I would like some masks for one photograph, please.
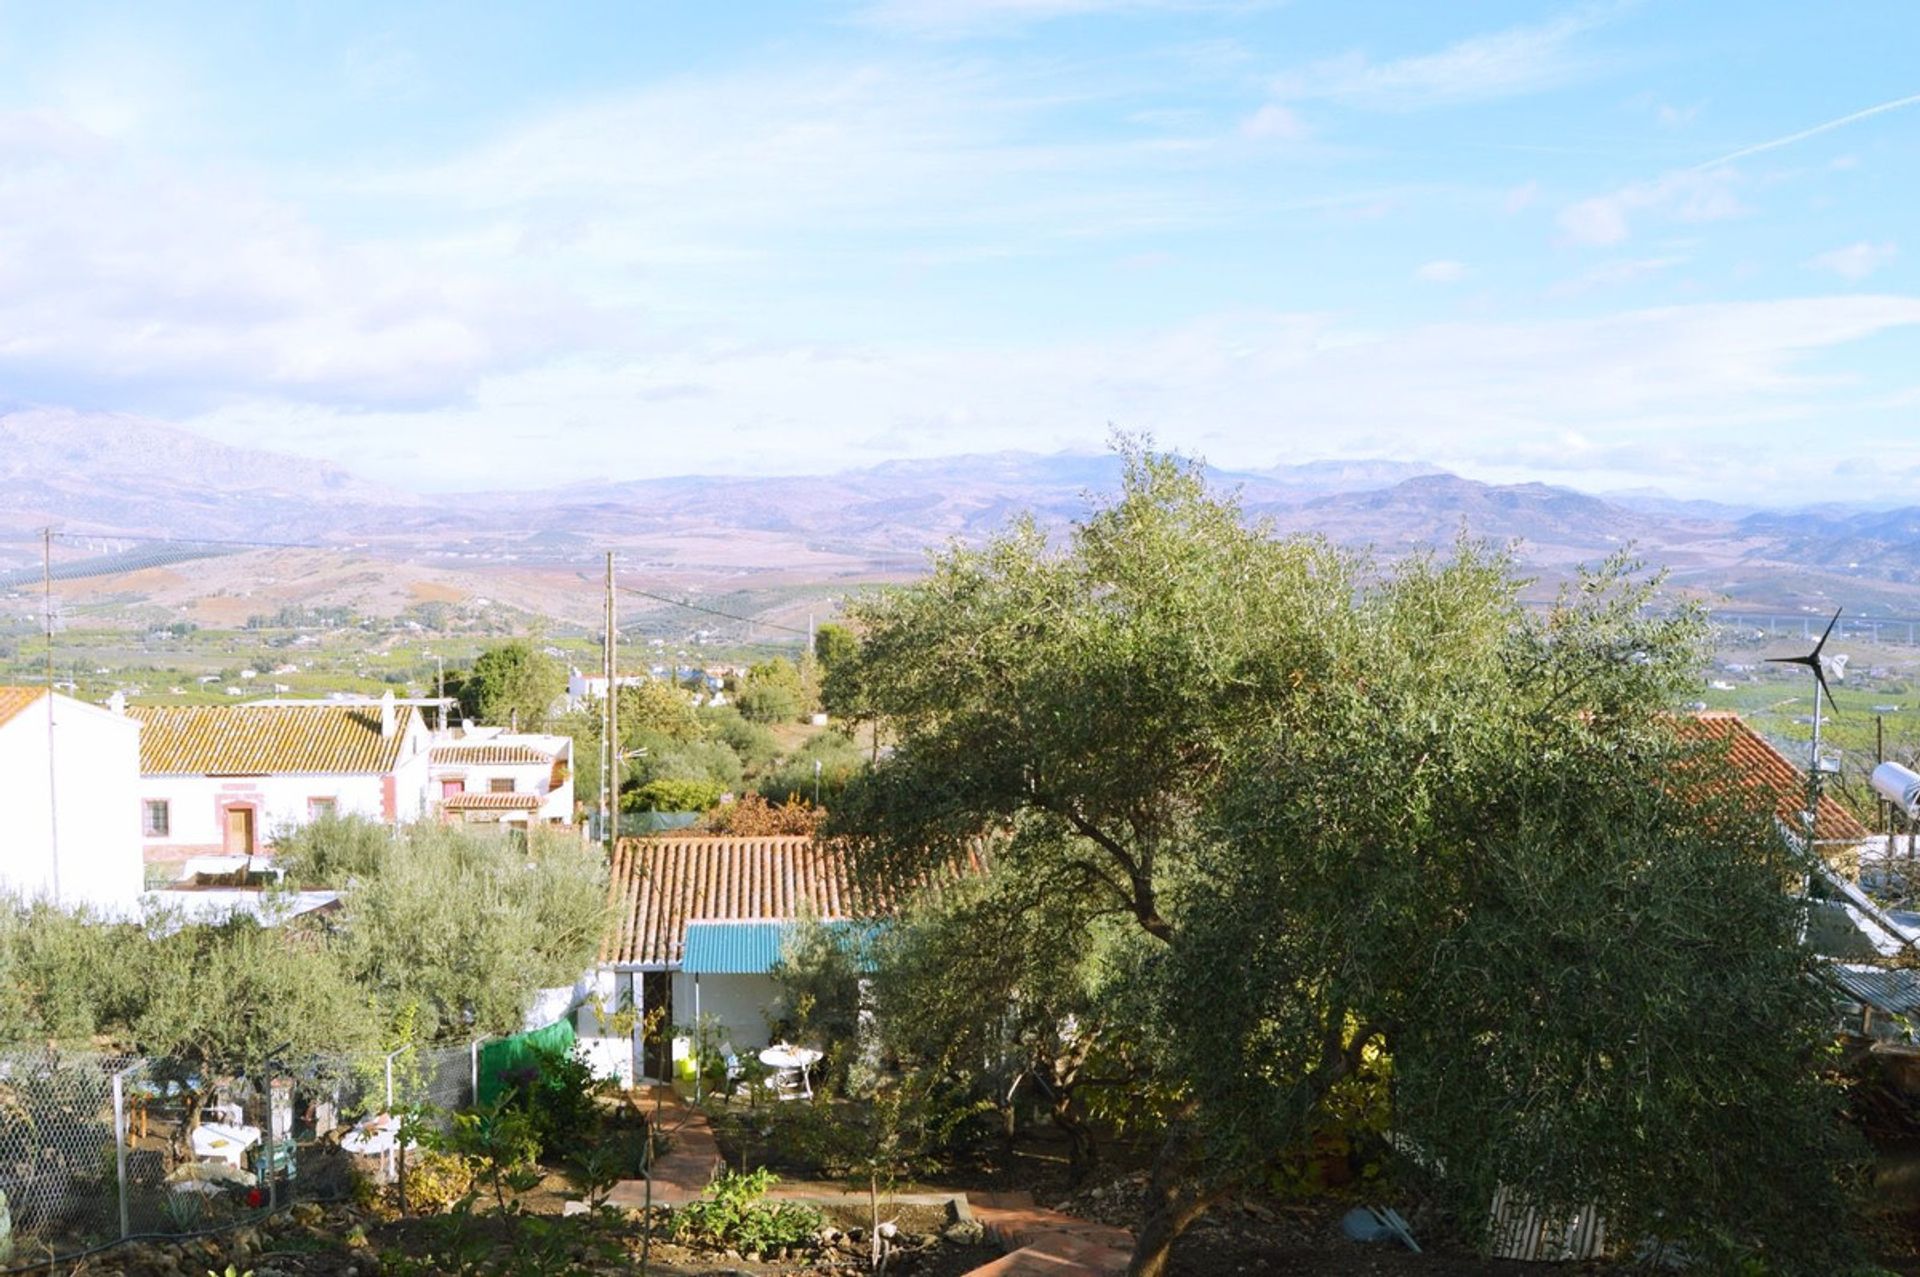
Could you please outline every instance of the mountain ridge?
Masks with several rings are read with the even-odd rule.
[[[747,477],[718,474],[599,480],[548,489],[423,496],[362,478],[328,462],[223,444],[156,422],[39,411],[0,416],[0,536],[12,544],[0,565],[23,570],[36,561],[38,529],[52,525],[80,538],[304,544],[410,562],[458,564],[464,571],[508,566],[576,570],[606,547],[662,576],[695,584],[754,574],[825,580],[909,571],[926,550],[952,541],[977,542],[1024,512],[1050,527],[1063,526],[1118,483],[1121,461],[1112,453],[1010,451],[889,461],[818,475]],[[1310,532],[1388,556],[1450,543],[1463,533],[1513,547],[1522,564],[1560,572],[1631,546],[1646,560],[1673,568],[1676,578],[1725,595],[1786,570],[1806,580],[1796,588],[1820,598],[1852,581],[1920,590],[1920,508],[1764,510],[1639,493],[1595,494],[1541,482],[1488,484],[1424,462],[1378,458],[1310,461],[1253,469],[1209,468],[1210,477],[1283,532]]]

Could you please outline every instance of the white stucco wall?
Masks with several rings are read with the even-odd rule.
[[[0,728],[0,884],[1,888],[25,897],[43,897],[65,905],[86,904],[105,911],[131,914],[137,910],[144,884],[137,796],[139,723],[120,715],[56,694],[54,701],[50,780],[48,714],[45,702],[33,703]]]
[[[362,816],[377,821],[385,821],[386,777],[376,774],[293,774],[251,777],[149,776],[140,779],[140,799],[169,802],[169,832],[166,837],[145,839],[148,848],[223,847],[225,810],[237,804],[254,807],[256,836],[263,847],[284,830],[305,825],[310,819],[310,800],[332,798],[337,814]]]
[[[715,1017],[723,1027],[718,1040],[723,1043],[730,1040],[740,1054],[755,1052],[771,1043],[766,1017],[778,998],[779,988],[770,977],[762,975],[723,975],[707,974],[699,977],[699,1014]],[[692,1025],[695,1015],[694,976],[681,972],[674,972],[672,993],[676,1024]]]

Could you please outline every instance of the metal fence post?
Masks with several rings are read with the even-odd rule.
[[[112,1083],[116,1161],[116,1174],[120,1236],[124,1239],[131,1235],[126,1149],[129,1135],[123,1082],[125,1075],[136,1065],[129,1065],[113,1074]]]
[[[391,1115],[395,1101],[394,1084],[394,1061],[397,1056],[409,1048],[403,1046],[387,1054],[384,1061],[385,1069],[385,1111]]]
[[[480,1102],[478,1093],[479,1071],[479,1062],[478,1053],[482,1037],[476,1037],[472,1042],[470,1048],[470,1104],[477,1108]]]
[[[277,1210],[277,1193],[274,1152],[274,1102],[271,1071],[264,1071],[261,1080],[261,1089],[264,1096],[264,1164],[267,1193],[267,1208],[270,1213]]]

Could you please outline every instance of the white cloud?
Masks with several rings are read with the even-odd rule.
[[[1331,443],[1380,455],[1419,456],[1478,470],[1530,471],[1533,477],[1606,472],[1610,481],[1751,490],[1786,453],[1786,443],[1770,451],[1758,425],[1820,421],[1839,431],[1849,423],[1845,384],[1819,369],[1816,357],[1877,334],[1920,327],[1920,297],[1844,296],[1784,301],[1681,306],[1551,322],[1446,323],[1386,332],[1355,330],[1324,314],[1229,314],[1130,340],[975,347],[846,345],[680,346],[629,359],[571,359],[483,381],[470,402],[430,413],[354,413],[265,402],[237,407],[188,423],[224,438],[259,442],[291,435],[322,440],[337,460],[381,454],[394,473],[429,474],[448,487],[535,485],[583,476],[575,441],[592,447],[595,474],[637,475],[701,470],[722,455],[730,467],[797,474],[897,455],[1097,445],[1109,421],[1154,430],[1167,445],[1200,449],[1220,465],[1269,465],[1276,455],[1326,456]],[[1570,450],[1569,437],[1601,442]]]
[[[1415,279],[1425,283],[1448,284],[1457,283],[1467,278],[1470,272],[1464,264],[1454,260],[1440,259],[1427,262],[1418,267],[1413,273]]]
[[[1295,112],[1277,103],[1268,103],[1242,121],[1240,128],[1242,135],[1251,139],[1295,141],[1305,139],[1310,132]]]
[[[1692,259],[1685,255],[1662,256],[1617,260],[1601,263],[1574,279],[1556,286],[1551,291],[1554,295],[1572,296],[1599,288],[1620,286],[1641,281],[1685,264]]]
[[[1898,250],[1892,242],[1875,243],[1861,241],[1816,255],[1805,264],[1811,268],[1828,271],[1850,281],[1862,280],[1889,264],[1898,256]]]
[[[331,243],[297,210],[225,175],[181,170],[141,159],[126,147],[51,116],[0,117],[0,239],[15,250],[0,257],[0,367],[11,392],[22,399],[99,401],[135,385],[162,399],[215,397],[238,390],[276,390],[343,401],[440,402],[458,396],[480,370],[544,356],[595,320],[586,308],[534,282],[516,283],[437,262],[417,245]]]
[[[1558,87],[1587,73],[1593,64],[1571,48],[1576,37],[1599,23],[1598,11],[1582,10],[1541,25],[1515,27],[1462,40],[1437,51],[1376,63],[1359,51],[1324,60],[1282,75],[1272,88],[1279,100],[1326,100],[1373,110],[1402,111],[1515,96]]]
[[[1560,228],[1571,241],[1585,245],[1605,246],[1621,243],[1630,237],[1632,216],[1648,213],[1690,223],[1714,221],[1741,215],[1745,210],[1734,191],[1737,176],[1729,170],[1712,171],[1682,170],[1651,181],[1630,184],[1612,192],[1567,205],[1560,214]]]
[[[1524,211],[1538,201],[1541,190],[1538,180],[1529,180],[1510,189],[1502,198],[1501,205],[1502,211],[1510,216]]]

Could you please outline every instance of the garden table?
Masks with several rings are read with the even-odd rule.
[[[194,1155],[202,1159],[217,1159],[238,1168],[242,1166],[244,1152],[261,1141],[262,1133],[259,1128],[248,1125],[221,1123],[203,1123],[191,1132],[191,1144]]]
[[[759,1058],[762,1063],[779,1072],[776,1076],[768,1081],[782,1097],[790,1096],[812,1098],[810,1083],[810,1067],[822,1058],[823,1053],[819,1050],[782,1043],[768,1047],[759,1053]],[[798,1090],[778,1085],[782,1074],[790,1077],[797,1073],[799,1084]]]

